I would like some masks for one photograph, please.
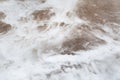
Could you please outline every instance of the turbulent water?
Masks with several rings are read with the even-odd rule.
[[[116,80],[120,80],[120,48],[120,8],[120,0],[104,0],[106,1],[98,0],[0,0],[0,80],[62,80]]]

